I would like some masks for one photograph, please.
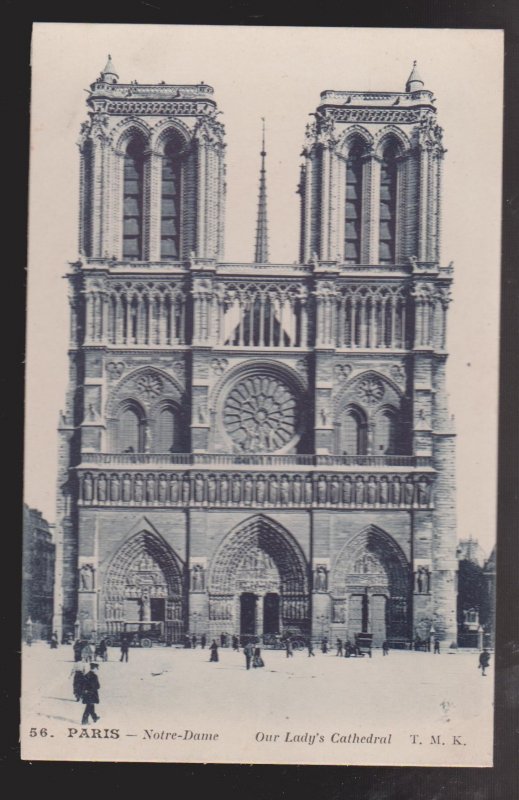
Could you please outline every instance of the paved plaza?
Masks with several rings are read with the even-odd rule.
[[[377,649],[371,658],[338,658],[334,652],[309,658],[306,652],[297,652],[289,660],[283,651],[263,650],[265,668],[246,670],[243,653],[219,648],[219,663],[209,663],[209,650],[168,648],[130,649],[129,663],[120,663],[118,649],[110,648],[108,662],[100,664],[100,721],[82,734],[81,721],[83,706],[72,697],[73,648],[65,645],[54,651],[38,643],[24,650],[22,739],[30,727],[46,728],[45,746],[59,749],[61,758],[79,757],[104,759],[119,758],[131,747],[132,757],[141,760],[193,761],[197,760],[338,763],[395,763],[401,748],[416,763],[460,763],[459,751],[473,763],[485,763],[491,753],[493,669],[483,678],[477,666],[478,655],[475,651],[440,654],[394,651],[386,658]],[[372,734],[387,740],[363,743],[356,738]],[[30,747],[44,746],[38,734],[28,739]],[[100,728],[102,741],[91,731]]]

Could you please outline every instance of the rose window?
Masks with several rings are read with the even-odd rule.
[[[237,450],[251,452],[271,452],[281,449],[293,439],[297,431],[296,400],[287,386],[275,378],[269,377],[254,377],[244,379],[233,388],[227,398],[224,410],[224,423],[226,431],[233,441]]]
[[[366,403],[370,405],[373,405],[379,402],[384,396],[384,386],[380,380],[373,378],[366,378],[359,382],[357,389],[358,396]]]
[[[139,393],[149,400],[151,400],[162,392],[162,382],[158,376],[151,374],[146,374],[139,377],[136,383]]]

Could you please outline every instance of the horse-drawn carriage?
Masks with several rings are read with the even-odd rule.
[[[345,647],[345,653],[346,657],[363,657],[367,655],[371,658],[372,656],[372,646],[373,634],[367,633],[357,633],[354,635],[355,643],[353,644],[347,640]]]

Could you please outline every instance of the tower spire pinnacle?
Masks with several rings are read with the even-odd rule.
[[[116,83],[119,77],[119,76],[115,68],[110,54],[109,53],[106,65],[104,69],[101,74],[104,81],[108,83]]]
[[[265,161],[266,157],[265,140],[265,119],[262,117],[262,140],[261,161],[258,202],[258,208],[256,234],[255,259],[255,263],[268,263],[268,236],[267,213],[266,176],[266,172]]]
[[[413,62],[413,67],[411,73],[408,78],[406,83],[405,92],[411,92],[418,91],[424,88],[424,82],[421,77],[418,71],[417,66],[417,62],[415,59]]]

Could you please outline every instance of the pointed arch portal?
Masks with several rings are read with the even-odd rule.
[[[300,547],[290,533],[273,521],[263,516],[257,516],[242,524],[225,538],[215,556],[209,578],[209,610],[210,624],[214,635],[222,631],[245,635],[273,634],[288,630],[307,633],[310,625],[308,566]]]
[[[140,621],[164,622],[165,639],[170,644],[181,640],[184,630],[184,615],[182,567],[174,552],[158,534],[143,530],[127,540],[115,554],[108,568],[103,587],[104,613],[107,632],[114,634],[122,631],[125,622]]]
[[[407,559],[398,544],[388,533],[371,524],[345,545],[338,557],[332,573],[332,590],[336,604],[343,604],[347,610],[347,635],[352,641],[356,633],[368,632],[373,634],[373,645],[380,646],[385,639],[407,639],[409,635],[409,609],[410,574]]]

